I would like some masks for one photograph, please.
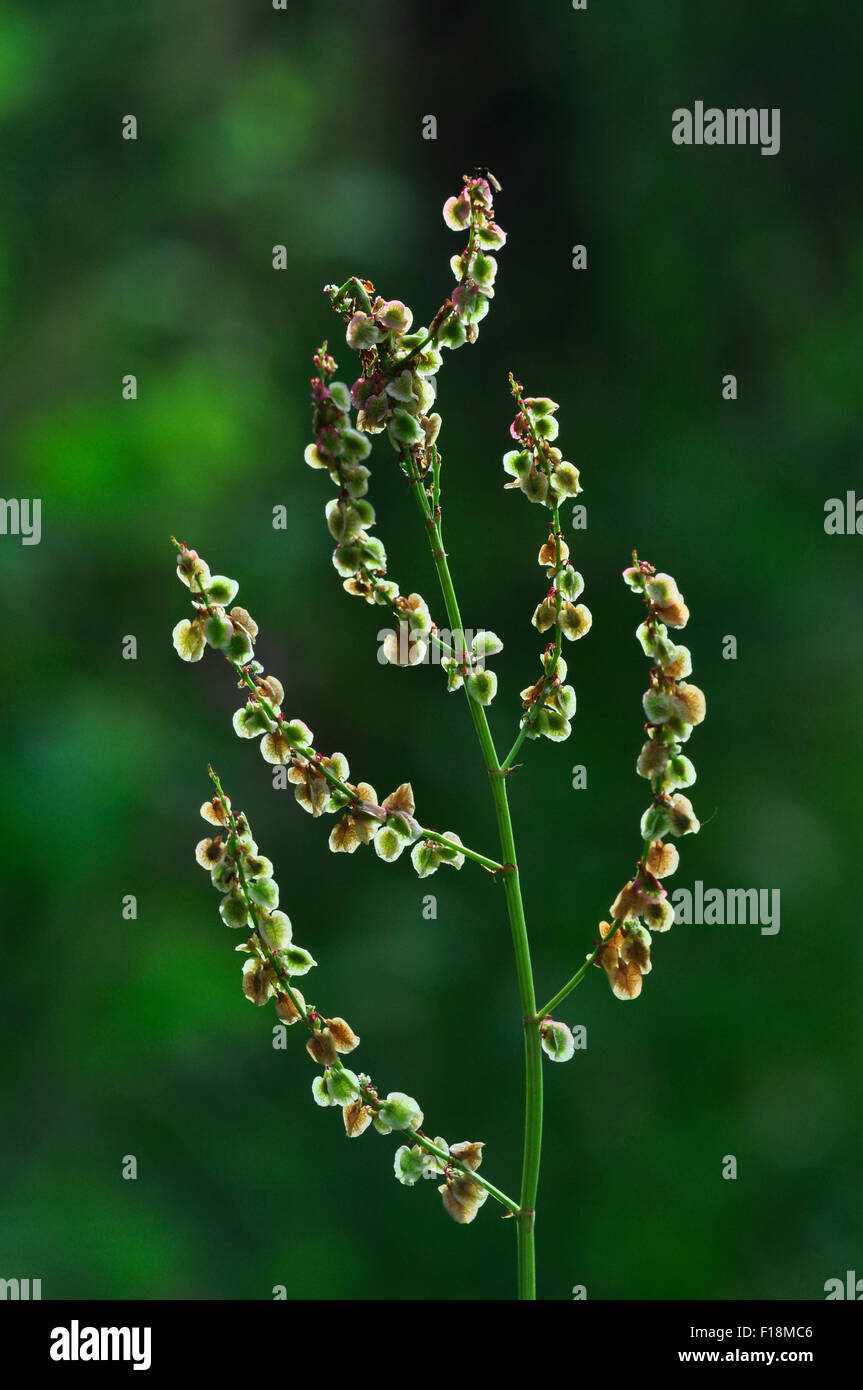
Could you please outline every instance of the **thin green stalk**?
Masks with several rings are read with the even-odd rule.
[[[575,989],[588,972],[592,965],[596,962],[608,940],[616,933],[616,925],[615,931],[609,933],[609,938],[598,943],[594,951],[570,980],[538,1012],[537,1018],[541,1019],[552,1013],[557,1006]]]
[[[507,789],[505,772],[501,767],[484,708],[472,699],[465,685],[468,703],[492,789],[503,862],[503,880],[514,951],[524,1032],[525,1064],[525,1115],[522,1177],[518,1215],[518,1297],[526,1301],[536,1298],[535,1245],[534,1236],[536,1199],[541,1155],[543,1111],[543,1081],[541,1059],[540,1021],[536,1014],[535,988]],[[409,454],[405,460],[414,496],[425,523],[450,626],[464,652],[466,647],[463,623],[442,540],[438,507],[432,512],[421,476]],[[435,495],[439,488],[436,466],[433,472]]]
[[[432,841],[445,847],[455,850],[486,868],[490,873],[499,873],[504,868],[501,864],[451,840],[438,832],[426,830],[421,830],[420,838]]]
[[[537,1014],[537,1019],[540,1021],[549,1014],[578,986],[593,964],[597,962],[605,946],[609,944],[623,923],[612,918],[611,929],[606,937],[597,944],[593,952],[589,955],[584,963],[568,982],[559,990]],[[643,866],[649,853],[651,841],[647,839],[643,842],[640,866]]]

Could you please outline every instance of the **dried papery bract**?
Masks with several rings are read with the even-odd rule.
[[[514,950],[518,996],[511,1023],[523,1036],[526,1075],[523,1156],[518,1198],[510,1198],[482,1175],[483,1142],[429,1139],[418,1101],[406,1091],[380,1092],[368,1075],[348,1068],[361,1040],[346,1018],[317,1009],[295,985],[316,969],[313,956],[296,942],[271,861],[257,849],[247,818],[235,811],[214,775],[215,794],[201,809],[209,831],[195,852],[221,895],[220,918],[243,935],[242,993],[258,1008],[272,1001],[279,1024],[305,1032],[306,1051],[318,1070],[311,1087],[317,1107],[341,1110],[345,1135],[354,1140],[371,1130],[398,1137],[393,1176],[405,1188],[433,1179],[446,1213],[460,1225],[471,1225],[490,1195],[515,1220],[519,1298],[536,1297],[534,1233],[542,1137],[543,1059],[562,1064],[576,1056],[576,1031],[560,1017],[560,1007],[595,965],[604,970],[616,999],[637,999],[651,967],[652,934],[667,932],[674,918],[663,881],[679,866],[675,840],[700,828],[688,793],[696,771],[683,746],[706,713],[703,693],[690,682],[692,655],[675,638],[690,616],[675,580],[634,557],[624,576],[647,606],[636,636],[652,667],[644,696],[645,738],[636,766],[652,792],[640,825],[642,848],[634,871],[620,888],[583,964],[546,1004],[538,1008],[521,885],[523,869],[547,870],[519,861],[509,803],[509,783],[526,740],[563,741],[572,735],[577,700],[562,651],[591,633],[592,617],[582,598],[585,585],[564,538],[564,508],[582,493],[581,469],[563,453],[556,400],[529,394],[512,373],[508,381],[515,408],[503,461],[507,488],[520,493],[546,522],[528,545],[540,568],[540,583],[518,605],[544,639],[538,667],[520,693],[521,707],[509,753],[501,759],[489,722],[489,706],[506,713],[497,672],[488,665],[504,646],[496,632],[465,627],[444,541],[444,427],[438,404],[438,378],[449,353],[476,340],[498,285],[497,253],[507,241],[494,213],[491,178],[478,168],[443,205],[444,223],[462,239],[450,262],[456,285],[422,327],[407,304],[378,292],[371,281],[356,276],[324,290],[344,329],[344,348],[355,362],[342,379],[326,341],[315,354],[311,383],[312,435],[304,461],[330,481],[321,505],[333,561],[343,591],[380,611],[369,616],[380,661],[418,674],[391,680],[413,682],[427,665],[441,666],[447,692],[461,692],[477,737],[484,781],[491,791],[500,846],[493,856],[465,844],[459,834],[423,826],[409,780],[381,798],[370,781],[355,778],[344,752],[322,752],[304,719],[285,715],[286,687],[254,656],[259,626],[237,600],[237,582],[213,571],[197,552],[178,542],[177,576],[188,591],[192,611],[173,628],[174,647],[184,662],[198,663],[208,648],[225,659],[239,681],[243,702],[232,717],[236,737],[258,744],[264,762],[282,769],[299,807],[316,820],[330,815],[329,850],[351,855],[366,848],[386,864],[403,863],[424,880],[441,868],[480,867],[504,898]],[[370,496],[372,443],[380,436],[388,478],[409,489],[427,539],[446,620],[442,627],[412,571],[402,586],[392,575]],[[515,1090],[509,1079],[494,1078],[505,1104]],[[481,461],[482,449],[471,439],[471,456]],[[379,632],[381,611],[392,625]],[[468,774],[459,764],[459,788]]]

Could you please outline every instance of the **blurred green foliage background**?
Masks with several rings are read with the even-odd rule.
[[[528,622],[543,585],[536,561],[546,516],[501,486],[511,409],[506,371],[561,402],[561,446],[581,470],[589,529],[571,537],[595,625],[567,654],[580,705],[569,744],[529,744],[511,785],[540,995],[546,999],[579,964],[636,856],[645,785],[634,776],[646,666],[633,634],[640,612],[618,577],[633,547],[678,578],[694,614],[686,637],[710,711],[691,743],[702,835],[684,842],[676,885],[781,888],[782,928],[679,926],[659,941],[641,1000],[622,1005],[597,970],[559,1012],[588,1030],[588,1048],[566,1067],[546,1066],[547,1128],[538,1230],[541,1297],[640,1298],[822,1298],[824,1281],[861,1265],[861,1043],[855,898],[860,862],[861,538],[824,535],[824,500],[863,486],[860,458],[862,236],[857,11],[799,3],[558,5],[335,3],[287,10],[215,0],[18,4],[0,3],[0,303],[5,497],[42,497],[42,544],[0,536],[4,644],[2,841],[5,861],[0,1276],[42,1278],[44,1297],[263,1299],[280,1283],[292,1298],[510,1298],[514,1288],[514,1230],[489,1203],[469,1230],[449,1222],[430,1183],[409,1191],[392,1180],[392,1140],[345,1141],[338,1113],[316,1110],[303,1043],[273,1051],[271,1010],[254,1011],[240,993],[240,960],[193,854],[211,759],[275,864],[297,937],[321,961],[308,995],[363,1034],[358,1060],[382,1085],[418,1095],[431,1133],[485,1140],[488,1176],[517,1191],[522,1089],[519,1008],[501,890],[478,868],[419,882],[408,863],[328,854],[326,824],[307,818],[229,723],[238,699],[221,661],[182,667],[170,643],[188,598],[173,574],[172,532],[232,577],[261,628],[258,655],[287,685],[286,706],[383,793],[409,777],[424,819],[494,853],[494,817],[466,711],[433,667],[396,671],[375,661],[380,614],[341,592],[323,521],[328,479],[304,466],[311,352],[326,335],[350,382],[353,364],[320,287],[358,272],[426,320],[451,285],[448,258],[461,248],[439,213],[471,165],[489,164],[503,184],[497,215],[510,236],[479,343],[447,357],[439,379],[447,538],[466,623],[504,637],[492,728],[507,748],[543,642]],[[429,557],[391,450],[377,440],[371,491],[393,576],[441,611]],[[782,108],[782,153],[672,145],[671,110],[694,103]],[[723,373],[738,374],[739,400],[721,400]],[[571,270],[572,244],[588,246],[588,270]],[[137,894],[138,921],[121,920],[121,897]],[[138,376],[139,400],[121,400],[121,377]],[[572,764],[588,767],[588,789],[571,790]],[[422,920],[422,895],[434,891],[439,919]],[[289,507],[290,531],[272,529],[275,505]],[[438,140],[421,139],[423,115],[437,115]],[[138,1157],[138,1181],[121,1180],[125,1154]],[[724,635],[738,637],[738,661],[721,659]],[[138,117],[138,141],[120,139],[127,113]],[[138,661],[121,659],[124,635],[137,636]],[[287,245],[288,270],[272,270],[275,244]],[[739,1162],[737,1181],[720,1178],[726,1154]]]

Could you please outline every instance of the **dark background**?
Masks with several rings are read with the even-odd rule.
[[[781,3],[525,5],[243,5],[222,0],[0,6],[0,320],[3,326],[3,496],[43,498],[42,544],[2,537],[4,969],[2,973],[0,1277],[42,1278],[43,1297],[267,1299],[278,1283],[294,1298],[510,1298],[514,1288],[514,1229],[489,1202],[469,1230],[447,1220],[431,1183],[409,1191],[392,1179],[392,1139],[344,1140],[339,1113],[316,1110],[301,1038],[274,1052],[271,1013],[248,1006],[216,895],[193,859],[211,759],[274,862],[297,938],[321,962],[306,993],[363,1034],[356,1065],[421,1099],[431,1134],[485,1140],[488,1177],[517,1191],[522,1089],[519,1011],[502,892],[479,868],[419,881],[408,863],[328,854],[329,821],[312,822],[229,725],[237,694],[221,661],[181,666],[170,643],[188,596],[173,576],[172,532],[232,577],[261,628],[258,655],[287,685],[286,705],[382,793],[409,777],[424,820],[495,854],[492,808],[462,696],[446,696],[438,669],[384,669],[374,658],[383,614],[342,594],[322,517],[329,480],[304,466],[311,352],[326,335],[350,382],[351,358],[320,287],[358,272],[427,320],[452,283],[448,262],[461,243],[442,223],[441,206],[473,164],[488,163],[503,184],[497,215],[510,236],[478,345],[447,356],[439,378],[448,544],[467,626],[492,626],[505,640],[491,725],[503,749],[515,736],[519,687],[535,680],[541,640],[528,621],[543,588],[536,560],[546,514],[501,487],[511,409],[506,372],[560,401],[561,447],[581,469],[589,529],[571,535],[594,630],[566,653],[580,704],[570,742],[529,744],[511,787],[540,997],[547,998],[583,959],[636,854],[645,785],[635,775],[646,664],[633,637],[639,607],[619,579],[632,547],[677,577],[694,614],[686,636],[710,710],[691,742],[702,835],[684,841],[676,886],[781,888],[782,928],[679,926],[655,943],[653,972],[638,1003],[617,1003],[597,970],[559,1012],[588,1030],[588,1047],[567,1066],[546,1066],[547,1122],[538,1231],[540,1297],[565,1300],[582,1283],[591,1298],[823,1298],[824,1280],[863,1268],[859,1001],[861,538],[824,535],[824,501],[863,484],[859,461],[863,223],[859,185],[859,18],[852,7]],[[371,493],[394,577],[441,611],[428,552],[391,449],[376,440]],[[695,103],[781,108],[781,152],[674,146],[670,112]],[[121,377],[137,374],[139,400],[121,400]],[[724,373],[738,375],[739,400],[721,400]],[[588,246],[588,271],[571,270],[573,244]],[[572,764],[587,765],[588,790],[571,790]],[[438,895],[438,921],[422,921],[424,893]],[[138,116],[138,141],[120,139],[124,114]],[[289,531],[271,528],[274,505],[289,507]],[[120,917],[126,893],[138,895],[138,921]],[[437,115],[438,140],[421,139],[423,115]],[[272,270],[274,244],[287,245],[288,271]],[[138,1157],[138,1181],[120,1177],[125,1154]],[[124,635],[137,636],[138,661],[121,659]],[[722,660],[724,635],[738,637],[738,661]],[[726,1154],[738,1158],[738,1180],[721,1179]]]

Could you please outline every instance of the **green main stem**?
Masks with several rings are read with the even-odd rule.
[[[524,1032],[525,1064],[525,1116],[522,1178],[517,1219],[518,1245],[518,1295],[521,1300],[536,1299],[536,1280],[534,1226],[542,1141],[543,1109],[543,1086],[540,1022],[537,1013],[534,981],[506,782],[506,771],[501,766],[484,708],[472,699],[465,686],[468,704],[492,788],[503,862],[502,875],[513,943]],[[432,512],[424,486],[412,458],[409,476],[417,504],[424,519],[451,630],[460,641],[462,651],[466,650],[463,625],[442,539],[438,512]]]

